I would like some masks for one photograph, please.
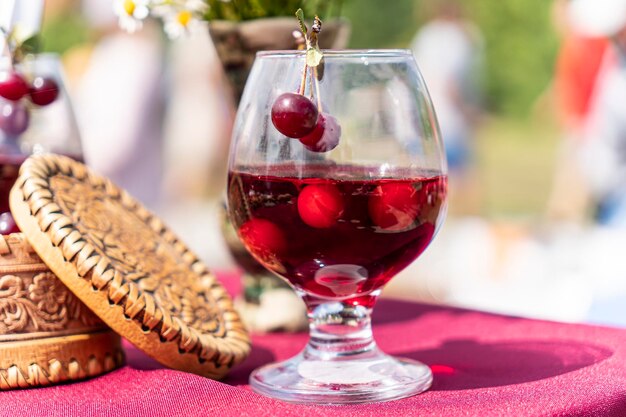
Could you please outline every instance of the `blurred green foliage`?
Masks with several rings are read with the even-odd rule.
[[[486,103],[489,109],[495,113],[521,117],[527,115],[535,100],[549,85],[552,76],[558,41],[551,24],[551,1],[541,0],[460,0],[468,18],[481,29],[485,43],[484,87]],[[345,3],[343,15],[352,22],[351,48],[407,47],[420,25],[428,19],[427,12],[437,0],[395,0],[382,3],[378,0],[350,0]]]
[[[340,13],[343,0],[231,0],[226,2],[222,0],[205,0],[209,7],[205,17],[208,21],[216,19],[240,21],[266,17],[289,16],[293,16],[295,12],[298,8],[303,8],[306,19],[312,19],[316,13],[324,18]]]
[[[91,29],[86,21],[78,10],[72,10],[66,13],[55,15],[45,21],[42,27],[41,40],[41,47],[44,52],[52,52],[61,54],[72,47],[86,42],[91,39]]]
[[[349,0],[344,4],[342,15],[351,22],[352,33],[349,47],[362,49],[397,47],[407,47],[418,26],[415,9],[414,0],[390,0],[383,3],[379,0]]]
[[[486,97],[493,110],[502,113],[514,115],[525,115],[535,100],[549,84],[553,73],[558,41],[552,26],[551,17],[552,2],[544,0],[511,0],[503,1],[481,0],[464,0],[469,14],[482,30],[486,47]]]

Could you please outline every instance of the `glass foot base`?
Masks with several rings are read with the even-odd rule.
[[[420,393],[428,389],[432,382],[432,373],[428,366],[416,361],[405,359],[397,359],[375,350],[364,355],[334,358],[330,360],[306,360],[302,354],[283,362],[268,365],[254,371],[250,377],[250,384],[254,391],[267,396],[290,402],[321,404],[336,404],[359,403],[395,400]]]

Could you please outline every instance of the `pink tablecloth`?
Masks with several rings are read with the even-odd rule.
[[[381,348],[390,353],[423,361],[432,367],[435,377],[432,389],[424,394],[393,402],[348,406],[306,406],[282,403],[253,393],[246,385],[247,377],[253,368],[271,361],[284,359],[298,352],[307,340],[304,334],[283,334],[255,335],[251,357],[231,373],[227,380],[221,382],[162,368],[134,348],[128,350],[128,366],[93,380],[53,387],[0,393],[0,416],[168,416],[292,416],[303,417],[329,415],[334,417],[351,416],[626,416],[626,330],[529,320],[399,301],[382,300],[375,311],[375,334]]]

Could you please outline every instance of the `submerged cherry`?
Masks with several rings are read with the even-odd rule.
[[[269,262],[272,258],[282,254],[287,250],[287,241],[283,232],[276,224],[268,220],[257,218],[253,218],[244,223],[239,229],[239,235],[244,243],[252,253],[265,262]]]
[[[320,113],[315,129],[307,135],[299,139],[301,143],[303,143],[308,150],[315,152],[327,152],[332,150],[338,145],[341,134],[341,127],[334,117],[326,113]]]
[[[413,186],[409,184],[388,183],[379,185],[371,196],[369,202],[369,214],[374,223],[379,227],[387,231],[404,231],[414,224],[417,217],[420,211],[421,204],[419,194]]]
[[[21,230],[17,226],[15,222],[11,213],[9,211],[4,213],[0,214],[0,234],[7,235],[13,233],[17,233]]]
[[[308,225],[315,228],[327,228],[334,225],[342,214],[344,210],[344,203],[343,198],[339,190],[334,185],[317,185],[313,184],[305,187],[299,194],[297,204],[299,214],[301,219]]]
[[[4,71],[0,73],[0,96],[8,100],[14,101],[18,101],[28,93],[29,89],[27,84],[21,75],[13,71]]]
[[[35,77],[29,90],[30,100],[35,104],[41,106],[45,106],[55,101],[59,93],[59,88],[57,83],[53,79],[44,77]]]
[[[17,136],[24,132],[28,127],[30,118],[29,111],[25,106],[18,102],[0,101],[0,130],[9,136]]]
[[[310,133],[315,129],[318,118],[318,110],[314,103],[306,97],[300,94],[292,93],[284,93],[277,98],[272,107],[271,112],[271,118],[274,125],[279,132],[290,138],[301,138]]]

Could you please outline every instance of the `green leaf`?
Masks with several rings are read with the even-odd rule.
[[[301,31],[305,39],[307,39],[307,34],[308,30],[305,23],[304,22],[304,13],[303,11],[300,7],[296,12],[295,14],[299,22],[300,28]]]
[[[319,65],[323,57],[323,53],[322,52],[317,45],[310,47],[307,49],[306,56],[306,62],[307,66],[311,67],[315,67]]]
[[[41,44],[41,38],[36,34],[26,39],[21,43],[20,48],[24,54],[33,54],[39,52]]]

